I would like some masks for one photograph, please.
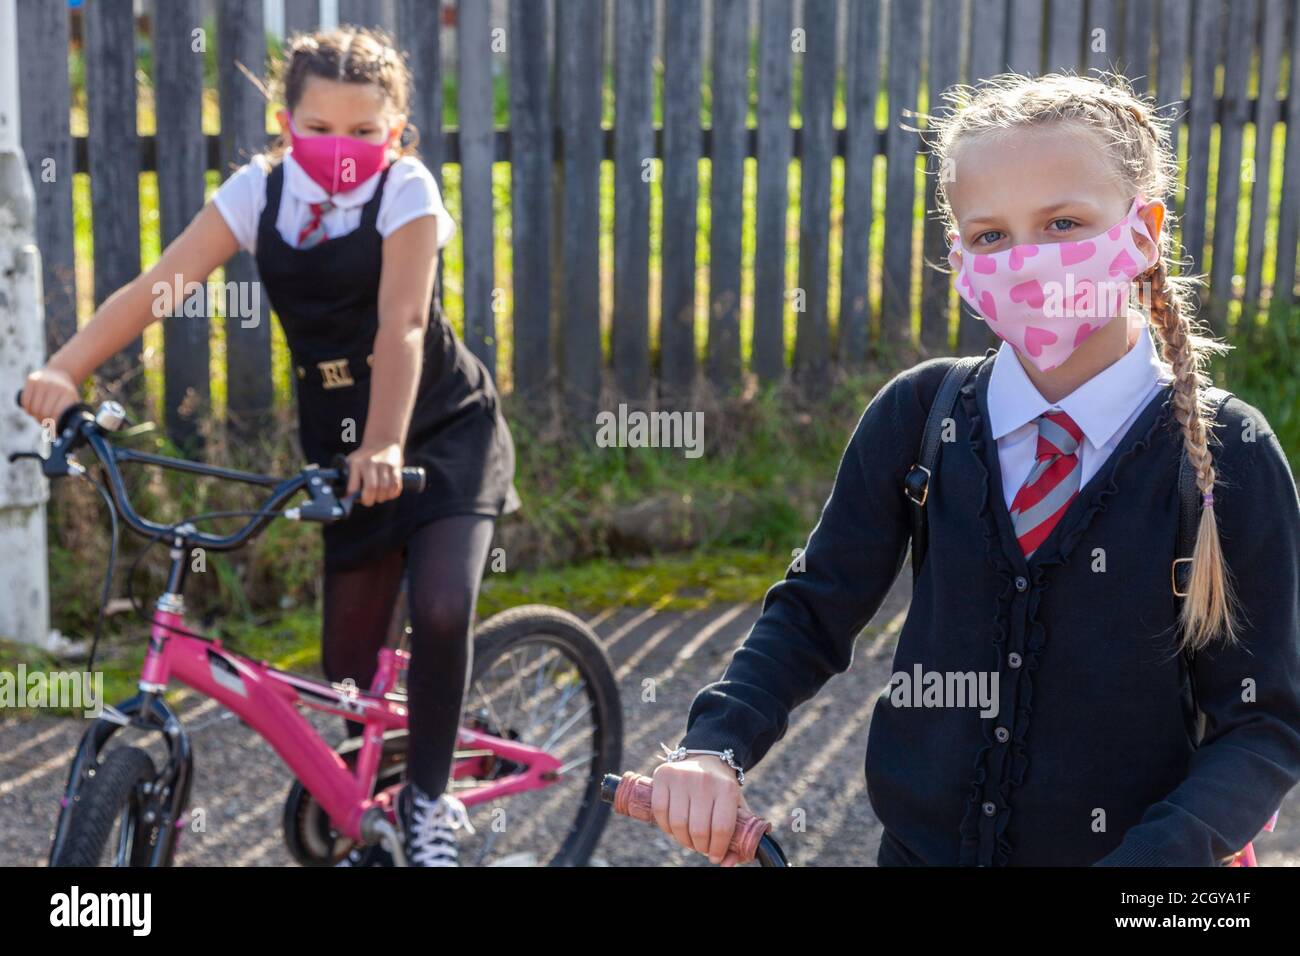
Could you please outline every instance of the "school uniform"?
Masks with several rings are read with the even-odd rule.
[[[327,238],[306,248],[299,243],[312,206],[328,196],[293,160],[291,149],[279,163],[257,157],[223,185],[213,200],[243,247],[255,255],[261,281],[281,324],[293,361],[301,447],[307,460],[328,466],[335,455],[356,451],[363,439],[369,401],[384,238],[418,215],[437,216],[439,246],[445,245],[454,230],[431,173],[413,158],[403,158],[349,192],[338,194],[322,221]],[[435,294],[424,339],[423,361],[413,412],[404,447],[404,464],[426,468],[427,489],[367,508],[358,506],[347,521],[323,527],[326,570],[358,568],[402,543],[419,526],[437,518],[460,514],[498,515],[519,509],[519,499],[513,483],[515,456],[511,435],[500,410],[498,394],[486,368],[456,337]]]
[[[893,673],[996,674],[996,713],[982,717],[979,706],[904,706],[883,695],[873,710],[865,762],[868,797],[883,827],[880,865],[1212,865],[1254,838],[1300,777],[1300,505],[1285,455],[1261,412],[1234,396],[1225,402],[1214,430],[1215,504],[1224,554],[1241,603],[1241,645],[1216,644],[1196,654],[1191,666],[1176,650],[1178,601],[1171,584],[1179,511],[1177,480],[1182,434],[1174,418],[1170,381],[1144,328],[1126,356],[1055,406],[1077,417],[1081,487],[1027,558],[1011,512],[1011,501],[1033,465],[1034,419],[1049,410],[1007,345],[966,383],[954,408],[955,440],[944,443],[927,499],[929,546],[898,641]],[[768,590],[761,615],[722,676],[694,698],[681,747],[732,751],[747,771],[786,733],[790,711],[851,665],[855,638],[881,605],[908,553],[912,506],[900,488],[916,458],[926,415],[951,360],[935,359],[896,375],[870,402],[846,448],[829,498],[805,548],[802,565]],[[1208,722],[1197,748],[1193,692]]]

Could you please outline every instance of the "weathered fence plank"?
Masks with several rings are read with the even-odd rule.
[[[695,319],[696,315],[696,243],[699,161],[701,153],[700,110],[701,45],[701,13],[696,0],[665,0],[664,14],[663,149],[663,208],[661,282],[660,357],[660,404],[673,408],[691,391],[696,369]]]
[[[286,37],[296,32],[309,32],[318,28],[320,20],[320,0],[284,0],[284,25]]]
[[[52,354],[77,331],[77,314],[73,206],[72,193],[75,163],[70,123],[71,94],[68,70],[50,68],[65,61],[69,40],[69,14],[65,3],[17,3],[17,30],[23,41],[19,44],[19,69],[21,140],[34,189],[35,209],[35,236],[41,252],[47,353]]]
[[[263,17],[262,0],[221,0],[218,9],[218,32],[219,92],[222,121],[223,178],[266,146],[265,101],[259,91],[235,65],[236,61],[256,77],[264,75],[266,48],[262,28]],[[269,308],[265,295],[258,295],[259,314],[250,316],[225,315],[227,406],[231,427],[238,433],[252,434],[260,427],[273,403]],[[250,283],[259,282],[253,257],[242,251],[225,264],[226,283]]]
[[[1218,60],[1222,7],[1220,0],[1198,0],[1193,12],[1191,86],[1190,105],[1188,117],[1188,148],[1186,162],[1182,242],[1190,261],[1189,270],[1192,274],[1202,272],[1204,262],[1209,158],[1212,129],[1214,122],[1215,71]]]
[[[1047,61],[1044,68],[1048,71],[1078,71],[1082,61],[1083,45],[1086,35],[1084,15],[1085,5],[1074,0],[1050,0],[1049,9],[1048,42]]]
[[[1184,98],[1191,16],[1190,5],[1184,0],[1160,0],[1158,37],[1156,98],[1161,114],[1170,121],[1170,140],[1172,148],[1180,149],[1181,134],[1186,120],[1187,103]]]
[[[203,53],[195,50],[196,31],[203,30],[198,0],[176,0],[155,6],[153,25],[153,57],[156,89],[166,98],[167,108],[156,110],[157,135],[170,146],[157,154],[157,177],[161,239],[164,247],[178,237],[205,203],[206,150],[202,132]],[[184,302],[175,302],[175,314],[164,318],[164,421],[168,436],[181,449],[197,449],[200,443],[199,422],[210,412],[209,317],[205,277],[193,277],[203,282],[203,308],[187,311]]]
[[[1007,9],[1005,0],[971,0],[971,26],[968,53],[968,83],[974,83],[981,78],[991,76],[1004,70],[1004,50],[1003,41]],[[959,297],[958,354],[981,354],[996,339],[987,324]]]
[[[571,0],[557,6],[557,45],[560,122],[564,140],[561,248],[565,308],[561,315],[561,370],[568,426],[580,435],[592,436],[601,382],[600,302],[599,297],[599,236],[600,165],[603,153],[601,130],[602,38],[600,0]]]
[[[349,24],[365,27],[376,27],[392,31],[393,25],[389,19],[384,3],[379,0],[338,0],[338,21],[340,25]]]
[[[654,48],[654,5],[652,0],[617,0],[615,11],[615,188],[614,269],[619,281],[614,283],[611,341],[615,381],[620,395],[641,403],[650,396],[649,289],[651,183],[654,171],[653,87],[652,60]]]
[[[408,110],[408,123],[416,127],[421,157],[441,186],[443,157],[442,118],[442,85],[439,34],[440,28],[439,5],[425,0],[398,0],[397,13],[402,46],[408,53],[412,79],[412,100]],[[522,55],[518,47],[513,47],[511,57]],[[526,41],[519,46],[530,45]]]
[[[911,307],[916,159],[919,142],[917,134],[902,128],[907,119],[902,113],[915,107],[920,75],[921,6],[916,4],[892,3],[890,7],[890,41],[888,55],[888,94],[889,124],[886,134],[887,159],[881,331],[881,345],[897,346],[911,341]]]
[[[440,33],[441,25],[440,4],[421,0],[396,0],[396,18],[401,39],[400,44],[409,54],[408,64],[411,74],[411,101],[408,105],[408,126],[414,126],[413,137],[422,160],[434,176],[440,190],[443,186],[444,139],[442,133],[442,89]],[[441,305],[445,262],[439,259],[434,295]]]
[[[757,187],[755,214],[754,304],[752,368],[762,382],[772,383],[784,376],[784,319],[786,304],[786,235],[788,204],[788,180],[793,141],[790,125],[792,96],[791,52],[792,8],[785,0],[763,0],[760,10]]]
[[[511,123],[513,314],[513,385],[521,408],[542,411],[541,398],[551,373],[553,353],[551,331],[551,214],[552,134],[549,57],[546,44],[530,42],[528,38],[548,35],[549,19],[546,5],[527,0],[511,0],[510,15],[511,56],[510,93]]]
[[[835,35],[836,7],[834,0],[806,0],[804,8],[805,49],[802,67],[802,147],[800,167],[801,190],[798,286],[803,300],[803,310],[798,313],[793,374],[807,395],[819,395],[825,390],[830,359],[828,293],[831,165],[834,148],[833,114],[836,77]]]
[[[1300,240],[1300,69],[1295,68],[1300,62],[1300,6],[1293,0],[1291,7],[1291,29],[1289,59],[1288,109],[1285,152],[1276,249],[1275,279],[1272,298],[1276,306],[1285,309],[1295,302],[1297,245]]]
[[[934,166],[932,157],[927,154],[928,172],[925,182],[925,208],[921,294],[921,314],[920,341],[923,352],[933,355],[949,353],[952,288],[946,261],[947,248],[946,227],[938,215],[936,194],[940,170]],[[959,54],[961,7],[960,0],[933,0],[931,8],[930,45],[928,59],[929,100],[932,112],[938,108],[942,91],[960,81]]]
[[[1227,332],[1227,304],[1232,292],[1232,281],[1235,269],[1238,204],[1243,174],[1243,132],[1249,119],[1248,88],[1258,7],[1256,0],[1238,0],[1227,19],[1226,50],[1220,123],[1218,177],[1215,196],[1215,218],[1210,279],[1211,298],[1207,316],[1218,335]]]
[[[1280,113],[1277,95],[1286,36],[1283,29],[1270,29],[1269,24],[1285,24],[1287,0],[1264,0],[1261,12],[1259,79],[1259,91],[1255,121],[1255,144],[1254,157],[1250,166],[1251,200],[1249,227],[1247,235],[1247,261],[1243,297],[1248,308],[1259,302],[1262,286],[1264,251],[1272,181],[1272,159],[1275,127]]]
[[[1093,71],[1112,71],[1120,57],[1119,33],[1120,29],[1119,10],[1114,0],[1088,0],[1083,40],[1087,67]]]
[[[744,164],[747,151],[748,65],[749,44],[748,0],[714,0],[713,36],[710,270],[708,329],[708,374],[713,386],[732,391],[739,382],[741,367],[740,338]]]
[[[464,311],[463,336],[465,343],[495,377],[497,348],[495,327],[493,185],[494,139],[492,73],[493,52],[489,5],[473,0],[460,0],[458,7],[458,86],[461,171]]]
[[[838,357],[840,364],[847,368],[862,367],[867,361],[872,311],[869,286],[871,257],[870,236],[873,219],[873,192],[874,170],[879,138],[875,123],[876,99],[880,86],[880,51],[882,31],[881,4],[876,0],[863,0],[849,6],[845,93],[846,139],[844,165],[843,219]],[[955,74],[958,58],[954,54],[951,71]],[[954,38],[959,35],[955,31],[941,31]],[[936,108],[932,89],[931,109]]]
[[[1148,93],[1152,88],[1151,63],[1151,51],[1154,21],[1154,0],[1124,0],[1124,23],[1122,35],[1122,54],[1118,64],[1119,72],[1128,77],[1139,94]]]
[[[134,279],[140,272],[139,191],[135,65],[135,24],[130,0],[100,0],[85,7],[83,16],[88,112],[94,258],[94,300],[97,307],[117,289]],[[129,407],[139,407],[138,399],[142,394],[140,373],[141,337],[100,368],[100,383],[111,390],[120,383],[121,396]]]
[[[1043,11],[1042,0],[1009,0],[1007,31],[1007,56],[1008,68],[1016,73],[1036,74],[1042,71]]]

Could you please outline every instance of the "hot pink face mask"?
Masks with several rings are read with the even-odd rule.
[[[1156,264],[1155,241],[1138,212],[1146,206],[1143,196],[1136,196],[1126,216],[1102,233],[1082,241],[1019,245],[990,255],[965,252],[959,235],[953,232],[948,256],[958,293],[987,322],[992,330],[1044,373],[1062,365],[1087,338],[1117,316],[1127,316],[1132,279]],[[1151,251],[1145,254],[1136,245],[1134,230],[1152,242]]]
[[[387,144],[375,144],[354,137],[329,135],[300,136],[290,118],[289,125],[294,159],[310,178],[331,195],[349,191],[355,188],[388,165]]]

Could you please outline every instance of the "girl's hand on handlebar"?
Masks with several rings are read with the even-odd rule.
[[[359,504],[370,506],[390,500],[399,496],[403,491],[401,470],[403,463],[402,449],[397,443],[374,448],[362,447],[347,456],[349,472],[346,494],[352,494],[360,490]]]
[[[685,847],[707,855],[712,862],[724,866],[735,866],[739,861],[738,856],[728,848],[740,808],[749,811],[734,771],[717,757],[703,755],[691,759],[661,763],[653,772],[652,807],[656,823],[662,831]]]
[[[76,385],[67,373],[47,366],[28,375],[22,391],[22,409],[39,423],[49,420],[57,421],[63,411],[81,399]]]

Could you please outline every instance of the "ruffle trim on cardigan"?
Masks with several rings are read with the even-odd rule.
[[[1008,636],[1007,622],[1014,593],[1015,570],[1000,547],[1000,534],[991,504],[992,475],[986,463],[983,417],[975,400],[977,376],[975,382],[969,382],[959,391],[970,422],[968,444],[976,463],[982,490],[978,517],[984,540],[986,559],[1001,581],[993,622],[993,644],[1000,657]],[[960,826],[961,844],[960,862],[964,865],[979,864],[983,789],[988,777],[987,759],[996,744],[992,737],[986,720],[984,728],[985,742],[975,756],[972,782],[965,812]],[[1010,812],[1003,802],[994,862],[1004,862],[1009,857],[1010,847],[1001,835]]]
[[[1034,582],[1028,598],[1026,644],[1016,694],[1015,718],[1011,730],[1008,771],[997,787],[1001,803],[994,825],[995,842],[991,861],[993,865],[1007,865],[1013,848],[1005,835],[1011,816],[1010,793],[1022,784],[1029,765],[1026,740],[1032,712],[1033,676],[1047,641],[1047,630],[1039,615],[1045,568],[1065,563],[1099,512],[1107,510],[1107,500],[1119,492],[1117,477],[1125,463],[1150,445],[1159,429],[1169,426],[1172,395],[1167,393],[1156,416],[1144,434],[1105,465],[1109,468],[1109,482],[1094,489],[1086,508],[1055,548],[1030,566]],[[960,391],[970,422],[969,444],[977,465],[983,489],[978,518],[982,528],[987,560],[1003,582],[997,600],[992,641],[1000,656],[1008,635],[1008,620],[1013,597],[1015,571],[1002,548],[997,517],[990,504],[992,476],[984,457],[987,445],[984,435],[983,418],[976,396],[976,383],[969,383]],[[976,755],[970,794],[960,827],[962,864],[979,864],[983,793],[988,777],[988,758],[996,745],[986,720],[984,728],[985,742]]]

